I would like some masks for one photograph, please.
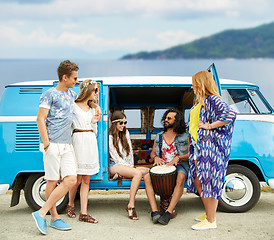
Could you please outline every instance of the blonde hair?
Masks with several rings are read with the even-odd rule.
[[[94,82],[90,79],[86,79],[88,80],[84,80],[80,85],[80,92],[76,100],[74,101],[77,102],[82,102],[88,99],[90,96],[92,92],[97,87],[97,83]]]
[[[217,87],[215,82],[211,75],[208,71],[200,71],[192,76],[192,80],[193,82],[196,86],[197,87],[196,94],[195,104],[202,104],[200,105],[204,106],[204,99],[209,96],[214,95],[218,96],[220,98],[222,97],[219,95]]]

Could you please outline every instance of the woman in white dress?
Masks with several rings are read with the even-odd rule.
[[[72,133],[73,131],[72,141],[78,165],[77,176],[77,183],[69,193],[69,202],[66,210],[68,216],[74,218],[76,217],[74,205],[74,200],[78,186],[81,184],[80,191],[80,199],[81,209],[78,220],[91,223],[98,223],[98,221],[93,218],[88,214],[87,209],[88,198],[90,178],[93,175],[99,172],[99,164],[97,140],[96,138],[97,134],[97,123],[101,118],[102,114],[99,106],[93,102],[95,99],[98,92],[97,84],[92,82],[92,80],[84,80],[80,86],[80,92],[78,98],[75,100],[73,116]]]
[[[142,178],[149,172],[149,168],[142,167],[134,168],[134,163],[132,147],[129,133],[126,127],[127,122],[126,117],[124,113],[120,111],[116,111],[112,114],[111,121],[111,126],[109,132],[109,148],[110,158],[109,167],[110,175],[115,177],[119,176],[127,178],[132,178],[130,190],[130,195],[129,202],[126,208],[129,218],[133,220],[138,220],[135,208],[135,197],[139,187]]]

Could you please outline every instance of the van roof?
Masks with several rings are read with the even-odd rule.
[[[101,81],[106,85],[171,85],[169,84],[176,85],[180,85],[184,84],[187,85],[191,85],[192,83],[192,79],[191,77],[169,76],[117,76],[113,77],[102,77],[84,78],[80,78],[77,80],[82,81],[86,79],[92,79],[96,81]],[[23,86],[21,85],[28,86],[40,85],[47,86],[52,86],[54,81],[55,82],[59,80],[43,80],[39,81],[33,81],[21,82],[8,85],[9,86],[19,86],[17,85]],[[257,85],[252,83],[236,80],[224,79],[220,79],[221,86],[222,85],[250,85],[255,86]]]

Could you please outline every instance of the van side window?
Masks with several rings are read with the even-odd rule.
[[[127,128],[133,128],[137,129],[136,128],[140,129],[141,127],[141,116],[140,109],[124,109],[124,112],[127,118]]]
[[[154,123],[154,127],[157,128],[163,128],[163,126],[161,122],[162,117],[165,112],[167,109],[157,109],[155,110]]]
[[[253,114],[266,113],[270,113],[270,111],[259,96],[257,91],[253,89],[223,89],[222,91],[222,95],[223,99],[232,109],[238,113],[243,114]]]
[[[264,102],[259,92],[253,89],[249,89],[248,91],[253,100],[257,107],[260,111],[262,113],[271,113],[271,111]]]

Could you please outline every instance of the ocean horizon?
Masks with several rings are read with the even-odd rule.
[[[115,76],[191,76],[197,72],[206,69],[214,62],[218,72],[219,78],[238,80],[253,83],[259,86],[262,93],[269,103],[274,107],[274,78],[273,74],[274,64],[274,59],[263,59],[192,59],[164,60],[120,60],[102,59],[98,60],[90,59],[69,59],[79,66],[78,78],[85,78]],[[0,97],[4,90],[5,86],[14,83],[29,81],[44,80],[53,80],[58,79],[57,70],[59,63],[66,59],[0,59],[0,69],[1,73],[0,80]]]

